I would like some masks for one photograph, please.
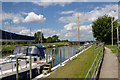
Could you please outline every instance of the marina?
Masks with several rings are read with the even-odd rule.
[[[54,67],[56,66],[62,63],[62,62],[64,63],[68,61],[70,57],[70,59],[71,59],[75,57],[75,55],[79,55],[77,53],[83,50],[89,46],[89,44],[86,44],[80,47],[77,45],[68,46],[56,47],[54,44],[53,48],[47,48],[46,50],[46,47],[41,45],[20,45],[16,46],[14,51],[12,55],[4,57],[5,58],[1,59],[2,62],[0,64],[2,65],[1,68],[0,73],[1,71],[0,75],[2,76],[0,76],[3,80],[7,78],[8,79],[16,79],[17,75],[18,75],[21,80],[23,78],[30,79],[30,73],[29,71],[31,70],[31,77],[33,78],[40,74],[44,73],[44,67],[46,64],[50,64],[50,68],[49,68],[46,70],[51,69],[48,71],[51,71],[56,68]],[[30,56],[31,58],[31,64],[30,63]],[[31,67],[30,69],[30,64],[31,66]],[[16,62],[17,60],[17,64]]]
[[[120,76],[119,75],[120,69],[119,71],[120,57],[120,40],[119,42],[120,34],[120,17],[118,13],[120,13],[119,8],[120,2],[82,2],[72,1],[44,0],[32,2],[5,2],[0,2],[1,11],[1,15],[0,42],[0,79],[5,80],[59,80],[57,79],[64,80],[100,80],[105,78],[109,78],[118,80]]]

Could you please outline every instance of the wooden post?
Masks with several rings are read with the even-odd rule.
[[[48,62],[48,54],[46,52],[46,65]]]
[[[16,80],[19,80],[19,76],[18,65],[18,58],[16,58]]]
[[[61,60],[62,57],[61,52],[61,48],[60,50],[60,65],[62,62],[62,58]]]
[[[65,62],[65,48],[63,48],[63,59]]]
[[[30,57],[29,61],[30,71],[30,80],[32,79],[32,67],[31,62],[32,64],[31,57],[30,55],[29,59]]]
[[[53,49],[52,51],[52,68],[53,66]]]

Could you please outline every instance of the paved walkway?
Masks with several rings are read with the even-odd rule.
[[[105,47],[106,53],[104,56],[104,60],[102,66],[100,74],[100,78],[118,78],[118,60],[116,54],[113,54],[110,49]]]

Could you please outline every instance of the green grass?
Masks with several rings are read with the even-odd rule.
[[[106,45],[104,46],[110,49],[111,49],[112,53],[116,53],[117,49],[117,45],[112,45],[114,46],[110,45]]]
[[[4,50],[2,51],[5,51],[14,50],[14,49],[16,45],[8,45],[2,49]]]
[[[46,78],[85,78],[86,75],[94,60],[97,54],[100,50],[102,48],[98,48],[95,52],[94,54],[94,49],[95,45],[93,45],[93,46],[81,54],[73,60],[67,63],[65,66],[61,67],[56,71]]]

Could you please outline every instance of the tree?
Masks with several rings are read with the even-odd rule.
[[[34,34],[35,40],[35,42],[42,42],[40,41],[45,42],[45,40],[44,36],[42,32],[38,32]]]
[[[96,39],[96,40],[104,42],[108,44],[112,43],[111,42],[111,23],[113,20],[113,31],[114,35],[113,33],[114,39],[115,42],[117,38],[116,36],[117,34],[116,29],[117,25],[117,21],[118,20],[114,21],[114,17],[111,17],[107,15],[103,15],[105,16],[100,17],[95,21],[93,23],[92,27],[93,35]]]
[[[57,42],[59,39],[58,40],[59,36],[55,35],[53,35],[52,38],[53,42]]]
[[[54,41],[53,40],[52,37],[48,37],[46,40],[46,42],[50,43]]]

